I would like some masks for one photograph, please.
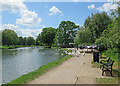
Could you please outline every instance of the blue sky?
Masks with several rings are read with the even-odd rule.
[[[30,11],[35,11],[38,15],[38,17],[42,18],[42,20],[40,24],[43,25],[45,25],[47,27],[52,27],[57,28],[61,21],[72,21],[76,23],[74,24],[78,24],[83,25],[84,21],[87,17],[91,15],[92,11],[93,13],[100,12],[99,10],[93,9],[88,9],[88,6],[92,4],[95,4],[96,7],[99,7],[103,5],[105,3],[101,2],[77,2],[79,3],[71,2],[24,2],[24,3]],[[2,22],[4,24],[12,24],[16,25],[16,19],[20,18],[20,15],[19,14],[11,13],[9,11],[6,11],[2,12],[2,19],[3,17]],[[64,16],[62,16],[59,14],[54,15],[50,16],[49,13],[50,13],[49,9],[53,7],[51,6],[55,6],[56,7],[60,10],[61,10]],[[28,27],[33,29],[35,28],[33,27],[34,28],[30,27]],[[26,28],[27,28],[27,27],[23,27]]]
[[[2,29],[6,29],[8,28],[13,30],[18,33],[19,36],[28,37],[28,36],[32,36],[35,38],[40,32],[41,34],[42,29],[46,27],[52,27],[57,28],[59,25],[61,21],[71,21],[78,25],[79,24],[80,26],[84,24],[85,19],[89,16],[91,16],[91,12],[92,13],[96,14],[95,13],[99,12],[99,13],[104,11],[109,12],[110,8],[114,8],[117,6],[109,2],[24,2],[20,1],[17,3],[18,2],[5,3],[5,1],[1,3],[3,4],[2,11]],[[10,0],[6,0],[8,2],[10,2]],[[14,1],[16,0],[12,0]]]

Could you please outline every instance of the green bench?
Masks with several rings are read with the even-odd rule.
[[[111,74],[112,77],[112,68],[114,61],[110,59],[110,58],[109,56],[108,60],[101,60],[100,63],[100,69],[102,69],[102,76],[103,76],[105,71],[109,71]]]

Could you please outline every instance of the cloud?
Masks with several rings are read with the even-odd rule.
[[[2,30],[6,29],[10,29],[15,31],[18,35],[18,36],[27,37],[31,36],[35,38],[36,38],[38,34],[42,32],[42,29],[22,29],[18,26],[16,26],[12,24],[5,24],[2,26]]]
[[[39,18],[38,17],[38,16],[35,12],[34,10],[33,12],[31,11],[25,10],[22,12],[21,19],[17,19],[16,22],[17,25],[22,25],[30,27],[33,26],[38,25],[41,21],[43,19]]]
[[[2,6],[0,8],[1,11],[10,11],[14,13],[17,13],[23,10],[26,10],[28,8],[23,4],[23,0],[1,0],[0,3]],[[19,3],[19,4],[18,5],[18,3]]]
[[[119,6],[117,4],[109,3],[104,3],[102,7],[95,8],[98,9],[96,10],[108,12],[112,9],[115,9]]]
[[[48,10],[52,13],[49,13],[49,15],[54,15],[60,13],[63,17],[63,15],[62,11],[57,8],[54,6],[50,9]]]
[[[93,4],[91,5],[89,5],[88,8],[90,9],[94,9],[95,7],[95,5]]]
[[[116,2],[119,2],[120,0],[106,0],[109,2],[114,2],[112,1]]]
[[[73,0],[74,2],[78,2],[80,0]]]
[[[35,26],[39,24],[40,24],[40,23],[42,19],[38,17],[37,13],[34,11],[29,11],[25,4],[24,5],[23,0],[1,0],[0,3],[2,6],[0,8],[1,11],[8,11],[14,13],[19,13],[19,14],[21,18],[16,20],[16,24],[18,25],[29,26],[27,27]]]

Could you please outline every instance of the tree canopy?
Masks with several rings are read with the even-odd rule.
[[[118,48],[119,46],[120,37],[119,36],[119,32],[120,26],[119,28],[120,22],[119,23],[120,19],[120,7],[116,8],[118,9],[112,10],[111,14],[113,19],[112,23],[108,25],[108,29],[105,29],[102,33],[101,37],[97,39],[95,43],[98,44],[99,44],[101,50],[107,49]]]
[[[74,37],[76,37],[77,29],[78,31],[78,26],[76,26],[74,22],[68,21],[62,21],[59,25],[59,27],[57,29],[56,42],[57,40],[59,44],[67,44],[75,42],[74,41]]]
[[[33,37],[29,37],[26,39],[27,45],[34,45],[35,43],[35,41]]]
[[[78,40],[78,42],[80,45],[85,44],[94,44],[97,38],[99,38],[102,34],[102,32],[106,29],[108,29],[108,25],[112,23],[112,21],[111,17],[106,14],[108,13],[103,12],[101,13],[92,14],[92,15],[90,18],[88,15],[88,19],[87,17],[84,23],[84,27],[83,25],[80,29],[79,27],[79,31],[78,31],[76,40]]]
[[[5,29],[2,33],[2,44],[5,45],[17,45],[19,41],[17,33],[12,30],[8,29]]]
[[[44,28],[41,33],[41,38],[42,42],[50,47],[51,47],[53,42],[54,42],[55,35],[56,33],[56,29],[51,27],[47,27],[49,28]]]

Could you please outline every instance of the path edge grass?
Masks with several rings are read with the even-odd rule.
[[[110,50],[111,49],[104,51],[102,57],[105,57],[102,59],[108,59],[108,57],[112,57],[110,58],[116,62],[113,64],[113,74],[117,76],[116,77],[108,78],[96,78],[96,83],[99,84],[118,84],[118,83],[120,79],[120,71],[118,66],[119,66],[118,62],[120,62],[120,61],[119,57],[120,59],[118,52],[119,54],[118,49],[112,49]],[[100,67],[100,63],[96,63],[92,62],[92,67],[95,68],[95,67],[98,68]]]
[[[42,66],[38,69],[34,71],[33,71],[21,76],[22,77],[17,77],[19,78],[15,79],[5,85],[12,84],[24,84],[32,80],[33,80],[39,76],[47,72],[48,70],[53,68],[56,67],[61,64],[65,61],[69,59],[69,58],[73,56],[70,55],[68,55],[60,59],[53,62],[51,62],[47,64]]]

